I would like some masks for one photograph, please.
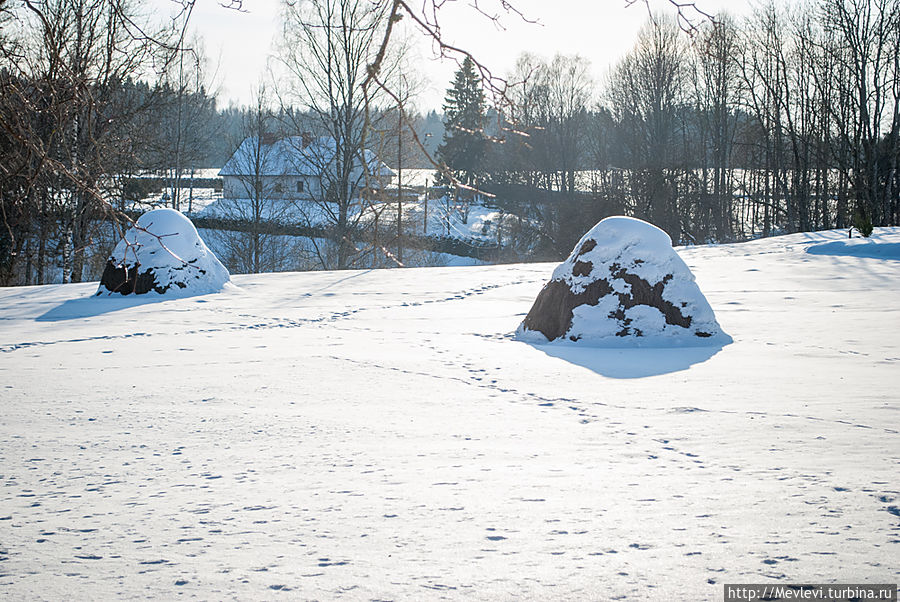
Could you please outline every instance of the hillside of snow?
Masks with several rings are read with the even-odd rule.
[[[180,595],[211,599],[721,599],[723,583],[898,582],[900,549],[900,228],[877,229],[872,241],[846,241],[846,231],[791,235],[748,243],[678,249],[732,343],[696,348],[603,349],[515,341],[514,332],[556,266],[548,264],[235,276],[222,293],[182,298],[93,297],[98,283],[0,289],[0,597],[11,599],[171,598]]]

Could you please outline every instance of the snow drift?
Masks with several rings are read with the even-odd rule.
[[[526,345],[508,340],[557,264],[231,275],[243,294],[93,298],[97,283],[0,288],[0,600],[72,599],[407,600],[723,600],[723,583],[896,583],[900,578],[900,488],[897,484],[900,343],[900,261],[808,254],[806,246],[846,239],[844,230],[678,249],[734,343],[716,354],[713,347],[607,349],[575,344]],[[883,243],[900,244],[900,228],[875,228]]]
[[[669,236],[663,230],[637,219],[618,216],[604,219],[583,236],[567,259],[554,270],[552,278],[544,287],[516,333],[520,339],[535,343],[563,340],[601,346],[658,346],[720,344],[728,337],[722,333],[709,304],[699,289],[689,268],[674,250]]]
[[[166,208],[152,210],[143,214],[117,245],[107,262],[97,295],[118,293],[124,295],[131,294],[179,292],[187,294],[203,294],[220,291],[230,279],[229,272],[206,246],[191,221],[178,211]]]

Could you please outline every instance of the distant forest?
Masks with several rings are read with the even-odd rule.
[[[222,167],[243,139],[248,135],[247,124],[252,118],[255,108],[231,104],[220,108],[216,98],[203,91],[183,97],[182,101],[191,116],[191,126],[187,131],[186,146],[189,150],[184,170]],[[177,101],[172,90],[149,90],[145,82],[127,82],[125,86],[132,86],[143,90],[143,94],[169,98],[169,102],[161,103],[160,115],[144,133],[142,148],[137,149],[137,163],[141,170],[162,174],[173,168],[170,155],[164,150],[170,143],[173,132],[168,122],[175,117],[173,107]],[[441,113],[431,111],[423,115],[411,114],[411,122],[422,143],[424,150],[414,146],[411,151],[403,153],[403,168],[434,168],[428,157],[433,157],[442,138],[444,129]],[[292,135],[291,124],[308,123],[314,128],[313,120],[298,110],[287,108],[276,111],[272,122],[272,134]],[[385,162],[394,168],[398,164],[397,143],[389,137],[381,146]]]
[[[179,209],[184,179],[194,169],[222,166],[242,139],[310,133],[335,140],[343,171],[319,202],[331,218],[325,228],[335,259],[322,267],[354,267],[354,240],[367,241],[365,207],[348,183],[353,158],[369,147],[392,168],[440,167],[440,193],[463,212],[476,202],[498,212],[496,243],[508,260],[555,259],[564,256],[587,229],[606,215],[632,215],[663,227],[679,245],[733,241],[792,232],[845,227],[866,237],[874,227],[900,224],[900,0],[818,0],[762,3],[741,19],[722,15],[690,26],[660,14],[649,18],[630,51],[600,83],[592,78],[590,64],[580,56],[539,57],[525,53],[502,82],[487,76],[488,56],[463,59],[440,112],[415,114],[414,65],[390,44],[392,2],[359,3],[348,0],[311,0],[284,4],[286,24],[279,61],[286,75],[260,88],[254,107],[221,107],[207,90],[203,59],[191,50],[176,22],[155,29],[124,0],[55,0],[0,2],[0,284],[45,282],[48,268],[64,282],[80,282],[103,227],[127,222],[129,202],[146,195],[135,176],[154,173],[169,179],[167,202]],[[398,223],[396,246],[401,249],[404,233]]]
[[[116,89],[109,91],[110,95],[119,97],[121,104],[138,108],[140,128],[132,141],[134,145],[127,164],[122,164],[122,173],[152,173],[163,175],[174,168],[176,147],[180,147],[179,162],[184,172],[194,169],[222,167],[244,138],[256,132],[248,131],[248,123],[253,122],[256,107],[232,104],[222,107],[215,96],[201,86],[196,90],[180,90],[166,82],[151,86],[147,81],[128,79],[109,83]],[[434,110],[424,115],[410,114],[411,126],[415,129],[428,153],[415,147],[418,152],[403,153],[404,168],[433,168],[427,156],[434,156],[443,135],[442,116]],[[268,123],[272,134],[290,135],[297,124],[307,124],[310,128],[315,128],[315,120],[301,110],[290,107],[274,109]],[[397,163],[396,142],[388,137],[382,146],[385,161],[392,165]]]
[[[673,20],[657,16],[643,27],[634,46],[600,86],[591,80],[588,62],[578,56],[520,57],[500,119],[500,142],[471,147],[483,157],[477,179],[512,216],[510,236],[523,238],[516,245],[542,249],[541,257],[564,256],[589,225],[607,215],[624,214],[646,219],[667,231],[678,244],[725,242],[792,232],[854,227],[854,233],[868,235],[873,227],[900,224],[900,3],[895,0],[821,0],[785,6],[781,3],[765,3],[740,20],[723,15],[686,35]],[[470,122],[461,131],[479,129]]]

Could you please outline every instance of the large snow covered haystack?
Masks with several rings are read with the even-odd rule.
[[[535,343],[560,340],[577,341],[599,346],[654,346],[720,344],[723,334],[707,301],[699,289],[689,268],[673,249],[670,237],[662,230],[648,223],[630,217],[610,217],[601,221],[582,237],[566,261],[557,267],[517,331],[518,338]]]
[[[190,294],[202,294],[220,291],[230,279],[229,273],[204,243],[191,221],[176,210],[164,208],[150,211],[142,215],[115,248],[106,265],[97,294],[131,294],[179,292]]]

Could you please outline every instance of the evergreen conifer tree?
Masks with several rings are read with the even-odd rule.
[[[483,171],[487,144],[484,133],[485,115],[485,99],[479,75],[471,58],[466,57],[454,77],[452,85],[448,90],[443,107],[445,118],[445,128],[443,141],[438,149],[438,155],[447,165],[457,180],[464,184],[472,186],[478,182]]]

